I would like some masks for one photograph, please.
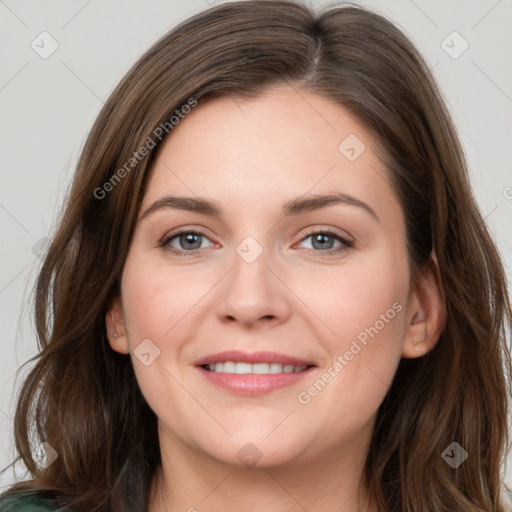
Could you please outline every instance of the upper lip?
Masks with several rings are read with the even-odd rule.
[[[252,364],[263,363],[273,363],[285,365],[302,366],[314,366],[313,362],[287,355],[268,351],[261,351],[250,353],[237,350],[231,350],[209,355],[195,362],[195,366],[200,366],[214,364],[220,362],[228,362],[226,361],[240,362]]]

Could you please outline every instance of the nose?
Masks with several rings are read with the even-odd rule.
[[[246,329],[258,325],[276,325],[286,321],[291,313],[291,303],[293,294],[286,285],[286,276],[284,270],[264,251],[252,261],[250,257],[246,259],[235,252],[233,260],[233,267],[220,285],[217,306],[217,314],[222,323],[237,322]]]

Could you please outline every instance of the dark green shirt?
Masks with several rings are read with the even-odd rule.
[[[60,507],[56,504],[50,498],[46,498],[39,493],[37,494],[26,494],[22,496],[6,495],[7,494],[0,495],[0,512],[54,512],[58,511],[65,512],[65,509]]]

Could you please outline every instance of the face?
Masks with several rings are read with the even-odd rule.
[[[340,452],[368,442],[376,415],[402,357],[412,357],[425,321],[420,297],[410,293],[410,273],[406,247],[404,215],[390,183],[389,173],[375,154],[373,137],[344,109],[325,98],[281,86],[254,100],[226,98],[203,101],[170,133],[154,162],[122,276],[120,298],[114,302],[107,330],[116,330],[117,340],[109,335],[113,350],[130,354],[140,389],[159,420],[159,432],[169,445],[180,446],[222,462],[242,466],[251,456],[260,466],[294,464]],[[199,201],[209,201],[218,211],[213,213]]]

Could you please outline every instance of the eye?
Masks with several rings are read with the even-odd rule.
[[[317,253],[325,253],[330,256],[334,253],[338,253],[354,246],[354,242],[348,240],[344,237],[332,231],[326,230],[321,230],[319,231],[311,231],[307,236],[302,239],[302,242],[311,239],[312,250]],[[337,242],[339,247],[333,248],[333,245]]]
[[[201,248],[213,246],[211,242],[204,245],[201,243],[209,239],[203,234],[196,231],[186,230],[188,231],[183,231],[164,237],[160,242],[160,246],[172,253],[179,256],[194,256]],[[174,245],[178,243],[178,248]]]
[[[199,250],[214,245],[203,233],[191,230],[185,230],[164,237],[159,243],[160,246],[171,253],[178,256],[195,256]],[[344,237],[332,231],[326,230],[321,230],[317,231],[312,231],[303,238],[301,242],[302,243],[311,238],[312,242],[312,248],[308,249],[323,256],[338,253],[354,246],[354,242],[348,240]],[[338,247],[334,248],[333,245],[338,243]]]

